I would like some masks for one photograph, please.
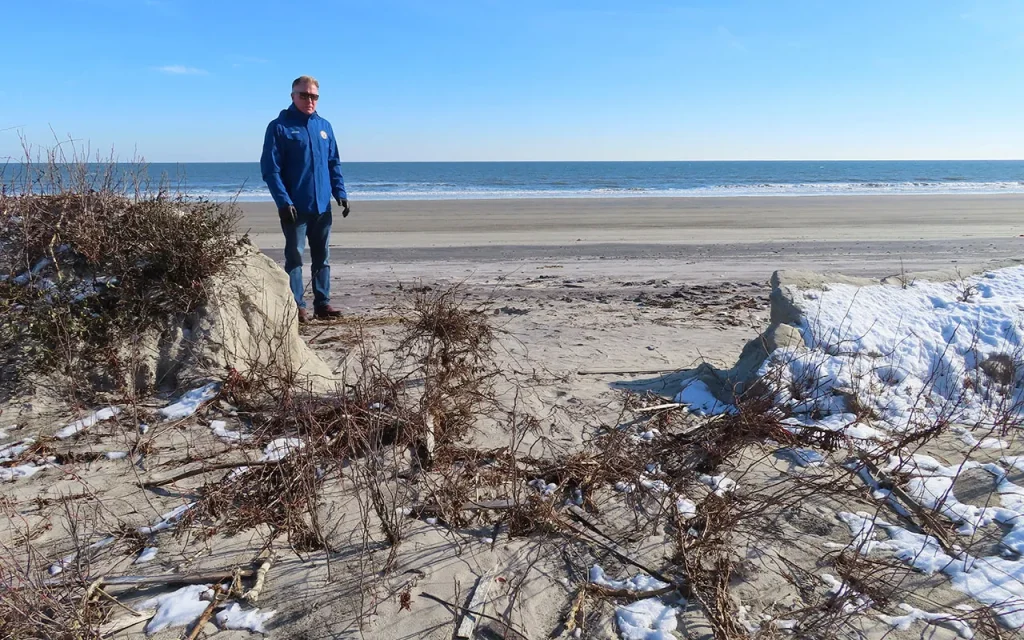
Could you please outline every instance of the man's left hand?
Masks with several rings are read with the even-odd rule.
[[[345,218],[350,214],[350,208],[347,199],[336,198],[338,205],[342,207],[342,217]]]

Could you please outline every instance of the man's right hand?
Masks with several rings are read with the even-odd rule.
[[[295,224],[297,221],[297,211],[294,205],[290,205],[283,207],[279,207],[278,211],[279,213],[279,217],[282,223],[291,224]]]

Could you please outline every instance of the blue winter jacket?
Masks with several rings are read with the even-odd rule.
[[[261,161],[262,175],[277,206],[282,208],[293,204],[299,213],[321,214],[331,210],[331,197],[347,200],[336,140],[330,122],[314,113],[308,116],[291,105],[267,126]]]

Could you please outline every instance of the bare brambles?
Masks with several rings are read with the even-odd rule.
[[[84,599],[79,589],[66,584],[48,585],[37,584],[31,585],[22,584],[19,588],[5,589],[0,607],[0,637],[46,640],[98,640],[102,637],[101,626],[109,617],[113,605],[108,601],[102,600]],[[7,574],[9,568],[0,566],[0,584],[17,584],[17,576]]]
[[[224,270],[237,249],[234,233],[237,214],[232,206],[161,194],[131,194],[108,183],[95,188],[86,170],[54,164],[48,170],[71,172],[64,183],[41,190],[38,184],[0,194],[0,380],[9,386],[36,374],[54,374],[79,382],[82,388],[124,385],[124,349],[149,328],[166,319],[186,315],[205,301],[204,280]]]

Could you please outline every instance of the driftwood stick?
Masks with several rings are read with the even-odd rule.
[[[253,605],[257,604],[260,595],[265,585],[266,576],[272,564],[272,557],[267,557],[260,565],[256,574],[256,579],[253,588],[244,593],[242,596],[249,604]]]
[[[486,603],[497,566],[495,565],[477,580],[468,607],[463,613],[463,617],[455,636],[459,640],[467,640],[473,637],[474,630],[478,622],[478,618],[474,612],[483,609]]]
[[[587,588],[585,586],[579,589],[571,605],[565,621],[563,624],[563,629],[559,636],[573,634],[579,626],[579,621],[585,620],[584,608],[587,594]]]
[[[637,369],[615,370],[579,370],[576,375],[614,375],[637,374],[651,374],[674,373],[681,370],[672,368],[674,369]]]
[[[943,550],[952,557],[956,557],[960,554],[955,551],[946,531],[936,519],[934,513],[924,507],[895,482],[890,479],[873,461],[865,457],[861,460],[872,474],[878,479],[879,483],[884,483],[888,485],[893,496],[897,498],[919,518],[920,522],[914,522],[920,529],[936,538]]]
[[[688,405],[681,403],[667,403],[654,406],[639,408],[634,411],[639,413],[652,412],[685,408]]]
[[[568,520],[562,519],[558,520],[559,524],[578,535],[610,552],[621,560],[644,571],[653,577],[671,586],[673,590],[677,590],[684,596],[691,596],[690,587],[684,583],[679,582],[648,566],[636,559],[608,536],[600,531],[588,516],[584,521],[590,529],[594,529],[595,534],[586,528]],[[569,507],[570,513],[579,518],[579,513],[586,515],[581,509]]]
[[[495,500],[469,501],[464,503],[459,507],[459,511],[509,510],[517,506],[517,504],[513,499],[497,499]],[[418,516],[436,514],[440,513],[442,509],[440,505],[419,503],[410,506],[410,515]]]
[[[81,606],[84,609],[92,598],[96,590],[101,589],[102,577],[90,583],[82,597]]]
[[[196,640],[200,632],[212,615],[215,608],[223,602],[224,598],[222,594],[222,590],[220,585],[215,585],[213,591],[213,596],[208,605],[194,625],[186,640]]]
[[[229,570],[189,574],[150,576],[119,576],[103,578],[102,582],[103,586],[150,585],[188,585],[216,583],[233,580],[236,572]],[[237,570],[238,577],[247,578],[253,576],[254,572],[250,569]]]
[[[134,616],[140,616],[144,614],[131,608],[121,602],[109,594],[101,587],[95,592],[111,601],[115,605],[123,609]]]
[[[205,466],[180,473],[165,479],[147,481],[139,485],[145,489],[156,488],[195,476],[200,475],[219,470],[234,469],[245,467],[257,467],[277,465],[284,461],[283,460],[260,461],[229,463],[221,463],[213,465]]]

